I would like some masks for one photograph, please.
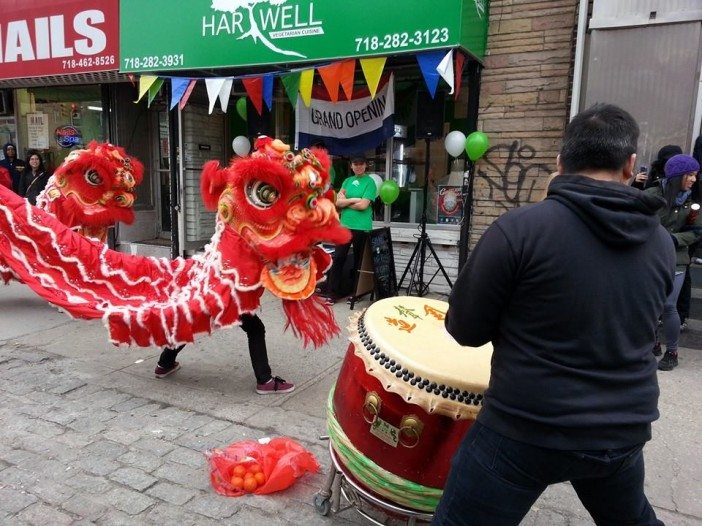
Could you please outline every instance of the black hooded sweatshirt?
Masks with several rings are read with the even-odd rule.
[[[651,439],[651,422],[658,418],[657,402],[659,393],[656,362],[652,352],[657,318],[672,287],[676,256],[670,235],[661,227],[656,212],[663,204],[660,199],[623,184],[599,181],[587,177],[563,175],[552,180],[546,200],[508,212],[495,221],[478,242],[451,293],[446,321],[447,330],[461,345],[478,346],[492,340],[494,349],[490,382],[478,420],[487,427],[517,441],[559,450],[600,450],[632,446]]]

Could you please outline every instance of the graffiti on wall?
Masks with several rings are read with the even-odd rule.
[[[515,140],[510,144],[506,143],[493,146],[486,153],[481,164],[482,168],[477,168],[477,176],[484,180],[488,185],[489,191],[489,200],[493,201],[495,205],[508,209],[514,208],[539,199],[540,195],[534,195],[538,177],[544,177],[550,175],[556,168],[549,165],[532,161],[536,156],[536,149],[530,145],[524,144],[520,146],[519,141]]]

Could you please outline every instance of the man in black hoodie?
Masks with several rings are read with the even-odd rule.
[[[22,176],[26,166],[25,161],[18,159],[16,146],[12,143],[6,143],[3,148],[4,159],[0,160],[0,165],[8,170],[12,179],[12,190],[17,193],[19,193],[19,187]]]
[[[660,225],[656,212],[663,202],[625,184],[634,169],[639,128],[631,116],[619,107],[599,104],[577,115],[567,127],[557,164],[559,173],[551,182],[546,200],[505,213],[482,236],[451,292],[445,328],[462,345],[478,347],[492,340],[494,350],[490,380],[482,409],[455,456],[445,490],[433,522],[439,525],[517,525],[548,485],[568,480],[598,525],[661,525],[643,492],[644,473],[643,444],[651,438],[651,422],[658,419],[656,361],[651,351],[658,316],[671,289],[676,262],[672,238]]]

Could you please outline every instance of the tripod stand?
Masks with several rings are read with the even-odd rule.
[[[424,296],[428,292],[429,286],[440,271],[446,280],[450,287],[453,287],[452,282],[449,277],[438,256],[426,231],[428,194],[428,187],[430,160],[430,138],[425,138],[425,174],[423,188],[423,198],[422,215],[420,221],[420,233],[417,239],[413,252],[403,273],[397,288],[402,290],[402,284],[409,271],[409,282],[407,288],[407,295],[412,295],[413,291],[420,297]],[[428,259],[427,247],[438,268],[427,282],[424,281],[424,270],[425,264]]]

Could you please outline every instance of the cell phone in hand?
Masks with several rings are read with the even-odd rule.
[[[647,166],[640,166],[638,172],[636,173],[647,173],[648,169]]]

